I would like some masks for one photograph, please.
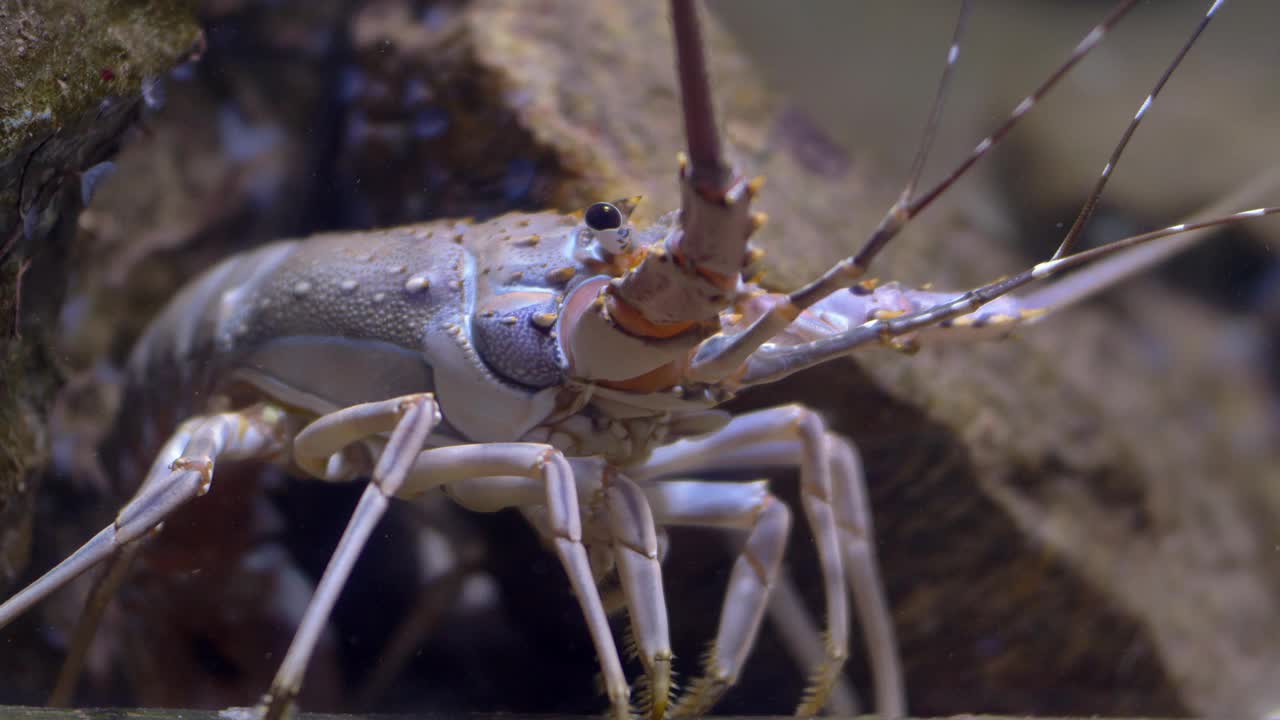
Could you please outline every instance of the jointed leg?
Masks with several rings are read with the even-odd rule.
[[[816,671],[797,714],[812,715],[821,709],[847,657],[848,606],[836,520],[831,503],[833,494],[830,465],[822,421],[815,413],[796,406],[787,406],[736,417],[721,430],[709,436],[660,449],[640,471],[646,477],[686,472],[699,466],[703,468],[724,467],[719,461],[725,453],[767,450],[774,447],[788,453],[801,469],[801,497],[810,528],[815,540],[821,566],[827,610],[826,660]],[[754,628],[751,637],[745,639],[747,649],[754,640]]]
[[[781,643],[798,667],[805,668],[817,667],[823,664],[827,656],[827,635],[819,627],[803,598],[789,569],[785,562],[772,589],[767,609],[767,616],[773,628],[775,638]],[[858,696],[846,676],[841,675],[831,688],[825,708],[828,715],[839,717],[850,717],[862,714]]]
[[[615,720],[624,720],[630,716],[629,689],[582,539],[582,524],[577,487],[571,466],[562,453],[550,446],[531,443],[494,443],[443,447],[421,453],[401,494],[408,498],[442,484],[446,484],[446,492],[464,506],[477,511],[488,512],[510,507],[544,506],[546,514],[547,535],[564,568],[580,604],[596,651]]]
[[[104,560],[115,558],[106,574],[95,583],[85,612],[77,628],[51,701],[61,704],[69,700],[103,611],[126,576],[129,562],[138,549],[137,541],[149,537],[174,510],[209,490],[215,465],[218,461],[256,458],[267,459],[282,451],[288,414],[273,405],[261,404],[242,411],[194,418],[182,424],[163,448],[136,494],[120,511],[114,523],[98,533],[82,547],[35,582],[0,605],[0,628],[6,625],[40,600]]]
[[[134,543],[121,549],[94,582],[76,625],[54,688],[47,703],[53,707],[64,707],[69,705],[76,688],[99,624],[104,613],[125,579],[142,544]],[[193,438],[193,433],[204,422],[204,418],[193,418],[181,423],[158,453],[136,494],[140,494],[168,476],[172,464],[180,457]]]
[[[826,432],[818,415],[798,406],[785,406],[739,416],[721,430],[706,437],[662,447],[642,466],[630,472],[639,479],[740,468],[758,468],[762,466],[801,467],[802,497],[820,557],[828,608],[827,660],[818,670],[797,714],[813,714],[821,709],[847,655],[847,599],[843,590],[846,565],[856,570],[850,581],[857,580],[854,591],[861,622],[866,629],[877,687],[876,706],[882,716],[897,717],[905,715],[905,701],[891,624],[869,541],[870,529],[866,516],[862,476],[849,445]]]
[[[102,618],[115,595],[124,582],[141,547],[142,543],[133,543],[118,551],[99,577],[94,582],[74,630],[53,690],[50,694],[47,704],[51,707],[68,707],[72,700],[88,657],[88,653]]]
[[[572,464],[580,498],[602,499],[589,516],[588,557],[608,615],[626,608],[629,614],[633,644],[628,650],[640,658],[647,672],[636,692],[636,705],[642,713],[656,720],[664,717],[673,689],[671,682],[672,661],[667,610],[660,565],[666,550],[667,536],[656,526],[651,508],[642,489],[615,469],[595,460],[575,459]],[[520,508],[527,520],[544,539],[550,540],[553,536],[545,509],[540,505]],[[619,585],[607,584],[615,570]]]
[[[646,670],[647,683],[642,689],[641,705],[653,720],[661,720],[665,715],[672,691],[671,678],[672,659],[666,602],[662,579],[658,540],[653,514],[646,498],[639,486],[610,468],[604,471],[603,486],[608,511],[614,557],[628,608],[637,651]]]
[[[674,717],[702,717],[737,679],[759,629],[773,586],[777,579],[790,526],[790,512],[786,505],[769,493],[765,482],[725,483],[694,481],[662,481],[645,488],[657,520],[662,526],[683,525],[748,529],[748,537],[732,570],[716,637],[704,660],[703,674],[692,682],[671,710]]]
[[[905,718],[906,712],[896,637],[874,551],[872,522],[861,461],[852,442],[835,434],[827,434],[834,475],[845,480],[836,484],[835,505],[841,534],[844,565],[849,586],[853,594],[865,636],[876,687],[877,709],[883,718]]]
[[[374,527],[401,486],[432,430],[441,421],[435,399],[429,393],[356,406],[334,412],[315,421],[294,438],[294,455],[299,464],[310,471],[352,442],[391,430],[391,435],[378,460],[369,483],[361,497],[302,618],[299,628],[263,702],[262,711],[265,718],[277,720],[287,713],[301,688],[307,667],[334,605],[358,557]]]

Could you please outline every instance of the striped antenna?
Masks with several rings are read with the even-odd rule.
[[[1052,258],[1057,259],[1069,255],[1083,231],[1084,227],[1094,212],[1103,191],[1120,157],[1138,126],[1173,73],[1202,33],[1225,0],[1215,0],[1201,19],[1193,33],[1164,71],[1151,92],[1143,102],[1114,149],[1094,187],[1076,219]]]
[[[927,207],[961,177],[1007,135],[1023,116],[1093,49],[1118,22],[1133,9],[1139,0],[1123,0],[1079,42],[1068,58],[1031,93],[1020,101],[1002,125],[978,143],[968,157],[942,180],[921,196],[904,202],[905,192],[889,210],[857,254],[838,263],[819,278],[790,294],[790,302],[803,310],[822,298],[848,285],[865,274],[874,258],[899,232],[904,225]],[[915,184],[913,179],[908,185],[908,190]],[[962,12],[960,22],[965,19]]]
[[[1126,0],[1121,3],[1084,37],[1072,52],[1068,59],[1032,92],[1021,100],[1003,124],[988,136],[979,142],[966,160],[929,191],[912,202],[907,208],[908,217],[913,217],[929,205],[961,177],[1009,133],[1022,117],[1038,103],[1071,69],[1088,55],[1114,26],[1135,6],[1138,0]]]
[[[959,58],[961,41],[971,6],[970,0],[962,0],[943,71],[934,99],[933,105],[916,155],[914,159],[909,179],[901,194],[899,203],[908,204],[917,187],[923,172],[928,153],[933,143],[941,118],[946,96],[949,89],[954,68]]]
[[[1181,223],[1157,230],[1133,236],[1061,258],[1042,262],[1026,270],[969,291],[954,300],[908,315],[886,321],[879,331],[880,337],[895,337],[966,314],[996,299],[1033,282],[1047,278],[1059,272],[1084,265],[1134,247],[1172,236],[1212,227],[1226,225],[1248,219],[1280,214],[1280,206],[1251,209],[1224,216],[1196,222]],[[863,327],[874,326],[874,322]]]
[[[1206,220],[1183,223],[1116,241],[1100,247],[1039,263],[1032,267],[968,291],[949,301],[902,316],[876,319],[842,332],[797,345],[780,345],[759,350],[754,354],[748,370],[740,379],[744,386],[773,382],[794,373],[848,353],[859,346],[891,340],[968,314],[988,303],[1023,287],[1048,278],[1062,271],[1088,264],[1138,246],[1147,245],[1168,237],[1234,223],[1248,219],[1280,214],[1280,206],[1257,208]]]

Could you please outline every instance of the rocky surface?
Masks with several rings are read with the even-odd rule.
[[[82,199],[111,168],[103,163],[113,157],[141,107],[157,103],[158,77],[200,52],[202,36],[186,4],[161,0],[132,3],[92,0],[87,2],[52,1],[41,3],[7,3],[0,7],[0,587],[7,588],[25,570],[32,551],[31,531],[42,470],[48,465],[52,443],[46,424],[64,371],[53,345],[56,319],[72,269],[67,257]],[[45,679],[34,645],[28,657],[21,639],[6,649],[0,668],[19,687],[34,677]]]

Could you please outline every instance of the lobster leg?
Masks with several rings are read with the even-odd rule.
[[[827,656],[827,635],[820,630],[801,593],[789,568],[784,563],[768,604],[767,613],[776,640],[782,644],[798,667],[806,668],[819,666]],[[847,677],[841,676],[834,684],[829,695],[825,708],[827,715],[841,717],[850,717],[862,714],[858,696]]]
[[[664,481],[647,487],[646,491],[659,523],[665,526],[683,525],[748,529],[748,538],[733,566],[716,636],[705,657],[703,674],[691,683],[672,708],[672,717],[702,717],[737,680],[757,634],[773,587],[778,578],[791,521],[789,508],[768,491],[766,483],[723,483],[696,481]]]
[[[833,433],[827,433],[827,442],[834,476],[839,479],[835,486],[834,505],[842,538],[841,546],[847,582],[854,597],[871,657],[878,709],[882,718],[906,717],[902,675],[893,624],[875,554],[873,528],[862,463],[854,445],[847,439]]]
[[[773,585],[767,612],[779,638],[799,667],[816,667],[826,659],[825,634],[818,628],[805,605],[798,589],[784,566]],[[858,702],[852,687],[842,678],[833,686],[827,705],[828,712],[835,715],[848,716],[857,715]],[[596,557],[592,555],[592,565],[597,574],[597,584],[618,567],[612,552],[617,530],[607,526],[604,531],[611,533],[600,548],[589,545],[589,552],[609,552],[608,561],[597,564]],[[602,584],[601,588],[608,614],[637,604],[627,597],[624,589],[612,589],[613,599]],[[543,507],[523,507],[524,514],[542,537],[549,538]],[[659,525],[655,528],[658,565],[663,563],[669,548],[669,537],[665,527]],[[735,555],[740,549],[740,538],[725,536],[726,543]],[[581,496],[585,474],[574,462]],[[650,517],[653,512],[644,496],[634,500],[637,506],[642,502]],[[656,684],[646,677],[649,684],[640,691],[651,693]],[[645,592],[653,593],[653,586],[633,582],[633,587],[648,588]],[[642,628],[633,628],[633,636],[645,634]],[[595,486],[587,485],[593,493],[601,483],[597,480]],[[641,698],[637,704],[643,707],[649,704]],[[658,595],[654,594],[647,602],[653,602]],[[639,528],[628,531],[637,534]]]
[[[853,570],[848,578],[867,637],[876,683],[876,706],[883,717],[905,716],[905,699],[893,631],[871,545],[871,528],[865,500],[864,480],[850,444],[828,432],[819,415],[799,406],[784,406],[739,416],[719,431],[702,438],[680,442],[656,450],[647,462],[630,473],[641,480],[719,470],[773,466],[800,467],[802,498],[820,558],[828,613],[826,660],[817,670],[797,714],[814,714],[823,707],[848,654],[847,598],[844,588],[847,571]]]
[[[672,655],[665,594],[663,588],[657,532],[652,511],[642,490],[637,484],[610,468],[605,468],[602,479],[616,565],[626,599],[637,650],[646,670],[647,685],[641,691],[641,705],[653,720],[661,720],[665,715],[672,691],[671,676]]]
[[[72,635],[65,658],[60,668],[54,689],[50,694],[47,704],[51,707],[68,707],[74,695],[90,649],[103,615],[126,578],[141,547],[141,543],[133,543],[119,550],[105,570],[94,582]]]
[[[0,605],[0,628],[5,626],[45,597],[104,560],[111,558],[157,529],[168,516],[187,502],[208,492],[216,461],[271,458],[282,450],[288,414],[274,405],[260,404],[243,411],[199,417],[184,423],[169,442],[134,497],[122,508],[113,524],[102,530],[75,552],[33,583]],[[83,632],[85,640],[86,645],[93,632]],[[109,579],[105,590],[114,589]],[[72,650],[82,655],[84,647]]]
[[[485,579],[486,573],[483,561],[486,554],[484,544],[454,540],[465,532],[454,515],[461,510],[441,495],[420,499],[411,505],[415,513],[419,544],[427,562],[419,577],[419,589],[407,616],[392,633],[391,639],[379,655],[377,663],[359,689],[354,708],[361,711],[370,710],[387,692],[412,659],[425,638],[432,636],[437,629],[457,612],[472,613],[484,608],[463,602],[463,591],[469,582]]]
[[[134,543],[119,549],[106,569],[94,582],[76,625],[54,688],[47,703],[54,707],[63,707],[69,704],[74,694],[96,631],[104,613],[125,579],[142,545]],[[182,422],[158,453],[136,495],[140,494],[168,477],[171,465],[182,456],[195,437],[194,433],[202,426],[206,418],[198,417]]]
[[[553,447],[535,443],[490,443],[436,448],[420,453],[401,493],[402,497],[413,497],[443,484],[447,493],[466,508],[481,512],[492,512],[503,509],[542,506],[546,513],[548,537],[565,570],[580,605],[599,660],[614,720],[626,720],[630,715],[630,692],[582,538],[582,520],[573,468],[561,452]]]
[[[306,428],[294,439],[294,456],[303,468],[316,467],[316,463],[333,456],[351,442],[391,430],[391,434],[374,469],[372,476],[307,607],[290,647],[262,704],[261,711],[264,718],[278,720],[288,713],[301,688],[307,667],[334,605],[366,541],[405,479],[415,458],[424,446],[432,430],[441,420],[434,397],[429,393],[350,407],[321,417]]]
[[[602,507],[593,504],[587,522],[595,524],[596,535],[591,540],[605,540],[597,544],[589,543],[588,553],[597,587],[616,570],[621,589],[611,586],[602,590],[606,611],[610,615],[624,608],[628,611],[633,641],[627,652],[638,656],[647,671],[635,693],[637,706],[651,719],[659,720],[665,716],[672,692],[672,654],[661,564],[666,548],[666,537],[656,526],[652,511],[642,489],[615,469],[595,459],[576,458],[571,461],[580,500],[603,499]],[[474,480],[464,489],[452,484],[450,490],[460,502],[476,509],[488,510],[502,504],[506,479]],[[548,543],[554,541],[555,535],[544,505],[522,505],[521,510],[533,528]],[[497,499],[482,500],[477,495],[496,491]]]

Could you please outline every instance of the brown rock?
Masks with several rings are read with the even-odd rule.
[[[200,34],[183,4],[157,1],[124,5],[108,2],[9,3],[0,9],[0,306],[3,380],[0,387],[0,525],[0,587],[5,587],[24,566],[34,480],[46,453],[40,419],[58,380],[46,348],[45,322],[56,309],[61,291],[43,291],[66,277],[67,268],[60,265],[66,242],[57,240],[56,223],[75,219],[79,195],[62,193],[64,186],[78,186],[82,171],[112,155],[119,137],[133,118],[141,97],[150,92],[158,77],[197,49]],[[18,308],[18,282],[27,280],[26,302]]]

